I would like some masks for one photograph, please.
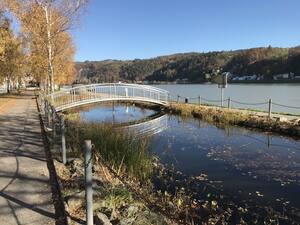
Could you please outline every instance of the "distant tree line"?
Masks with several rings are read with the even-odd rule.
[[[209,80],[210,75],[220,72],[230,72],[238,76],[253,75],[264,75],[264,80],[272,79],[272,75],[286,73],[293,73],[300,76],[300,47],[290,48],[274,48],[270,46],[266,47],[249,49],[232,51],[210,52],[206,53],[195,53],[177,54],[142,60],[139,59],[124,61],[115,60],[78,62],[76,65],[78,73],[77,82],[89,83],[100,82],[125,81],[135,82],[147,80],[150,81],[167,81],[171,82],[180,79],[187,79],[191,82],[204,82]]]

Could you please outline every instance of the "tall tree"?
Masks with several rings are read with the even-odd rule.
[[[19,87],[23,73],[22,68],[23,70],[25,56],[20,38],[16,37],[15,36],[12,30],[10,21],[7,18],[3,17],[0,20],[0,81],[7,81],[7,92],[10,92],[12,85]]]
[[[40,49],[46,50],[45,55],[47,63],[47,78],[44,80],[48,83],[45,85],[50,92],[54,92],[55,82],[55,68],[54,64],[60,56],[57,51],[56,45],[58,40],[61,40],[66,37],[66,33],[77,21],[79,15],[87,1],[88,0],[11,0],[5,0],[7,5],[14,14],[21,22],[23,28],[28,37],[33,43],[30,45],[39,45]],[[71,41],[68,42],[72,45]],[[69,46],[65,46],[66,49]]]

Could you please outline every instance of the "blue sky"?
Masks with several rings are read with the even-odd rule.
[[[300,0],[295,0],[91,0],[85,14],[82,18],[80,27],[72,31],[77,50],[75,59],[79,61],[90,60],[148,58],[182,52],[202,52],[224,50],[231,50],[263,46],[290,47],[300,45]]]

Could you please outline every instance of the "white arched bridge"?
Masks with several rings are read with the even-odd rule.
[[[169,92],[161,89],[146,85],[133,84],[119,83],[103,83],[99,84],[95,84],[85,85],[75,87],[65,90],[59,91],[49,95],[47,95],[47,99],[57,112],[79,106],[98,102],[115,101],[123,101],[142,102],[146,102],[164,106],[168,105],[169,99]]]

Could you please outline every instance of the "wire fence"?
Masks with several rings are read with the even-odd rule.
[[[268,101],[260,102],[243,102],[229,97],[222,100],[220,99],[208,99],[202,96],[192,97],[183,96],[179,95],[170,95],[170,101],[176,102],[179,103],[192,103],[200,105],[208,105],[226,108],[243,109],[266,112],[271,116],[272,113],[281,113],[293,115],[298,116],[300,116],[300,106],[292,106],[279,103],[275,102],[270,99]]]

